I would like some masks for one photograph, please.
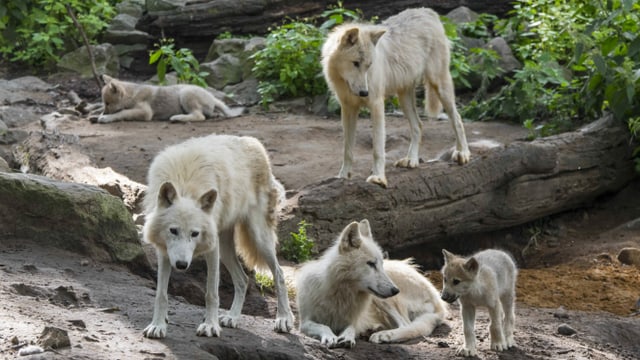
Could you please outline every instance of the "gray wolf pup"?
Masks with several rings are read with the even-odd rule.
[[[198,336],[220,336],[221,326],[237,328],[249,281],[235,252],[240,254],[248,267],[269,268],[273,275],[278,302],[275,330],[279,332],[289,332],[295,322],[290,308],[283,274],[276,257],[276,238],[277,213],[284,188],[273,176],[267,154],[261,143],[256,138],[225,135],[211,135],[192,139],[165,149],[154,158],[148,173],[148,187],[144,202],[147,218],[143,231],[144,240],[155,246],[158,260],[158,281],[152,322],[144,330],[143,335],[150,338],[166,337],[168,308],[167,291],[171,268],[182,271],[189,267],[193,257],[200,255],[204,256],[208,270],[206,289],[206,309],[204,321],[196,330]],[[227,313],[218,318],[219,298],[218,293],[220,260],[231,274],[235,292],[232,305]]]
[[[345,179],[351,176],[356,124],[360,107],[365,106],[370,109],[373,129],[373,170],[367,181],[386,188],[387,182],[385,174],[385,130],[384,101],[386,96],[397,94],[402,109],[410,124],[410,143],[407,156],[394,164],[399,167],[414,168],[418,166],[422,126],[416,109],[415,88],[418,84],[424,84],[427,94],[426,99],[429,116],[436,118],[442,105],[452,124],[456,139],[456,149],[452,158],[460,164],[469,162],[470,154],[461,117],[456,109],[454,88],[449,69],[450,56],[449,43],[437,13],[427,8],[406,10],[389,18],[380,25],[358,24],[346,24],[336,27],[329,35],[322,49],[322,63],[325,79],[341,104],[341,113],[344,135],[344,149],[342,166],[338,176]]]
[[[491,344],[491,350],[502,351],[515,346],[515,342],[513,333],[515,318],[515,286],[517,274],[517,268],[511,256],[505,252],[498,250],[486,250],[479,252],[468,258],[459,257],[443,249],[445,263],[442,270],[443,282],[442,299],[450,303],[458,299],[460,303],[464,332],[464,345],[457,350],[457,355],[472,356],[477,356],[474,329],[476,307],[481,306],[488,308],[491,322],[490,326]]]
[[[139,84],[119,80],[103,74],[102,78],[105,83],[102,89],[102,98],[104,105],[104,113],[98,117],[97,122],[104,123],[119,121],[136,121],[169,120],[173,122],[190,122],[203,121],[207,118],[214,116],[216,107],[228,117],[234,117],[242,114],[244,108],[231,109],[223,102],[201,87],[194,85],[183,84],[166,86],[159,86]]]
[[[427,336],[441,323],[447,312],[446,304],[439,299],[438,293],[431,283],[420,274],[410,261],[383,260],[382,251],[372,238],[369,222],[365,219],[360,222],[353,222],[344,229],[333,246],[326,251],[320,259],[305,264],[298,271],[296,275],[297,302],[299,310],[301,332],[309,336],[319,339],[321,343],[330,347],[342,346],[353,347],[357,336],[374,331],[369,340],[376,343],[399,342],[421,336]]]

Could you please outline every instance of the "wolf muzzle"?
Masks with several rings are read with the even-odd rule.
[[[446,302],[451,304],[457,300],[459,296],[455,294],[445,293],[443,292],[441,295],[441,299]]]

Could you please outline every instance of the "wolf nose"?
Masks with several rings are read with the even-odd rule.
[[[185,261],[176,261],[176,265],[175,263],[176,269],[181,270],[186,270],[189,264]]]
[[[400,291],[397,287],[393,287],[391,290],[392,296],[393,296],[399,293]]]
[[[360,90],[359,92],[359,96],[362,97],[367,97],[368,95],[368,91],[366,90]]]

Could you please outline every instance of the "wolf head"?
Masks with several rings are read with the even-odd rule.
[[[335,72],[347,83],[350,90],[354,95],[362,97],[367,97],[369,93],[368,78],[367,74],[373,62],[375,46],[386,30],[382,28],[367,26],[358,26],[356,25],[345,30],[337,41],[339,41],[336,52],[332,57],[330,66],[334,67]]]
[[[467,259],[457,256],[443,249],[443,253],[445,262],[442,272],[443,276],[443,289],[441,295],[442,300],[452,303],[462,296],[466,295],[469,291],[474,282],[479,270],[479,265],[477,261],[474,257]]]
[[[104,106],[104,114],[112,114],[124,109],[124,105],[125,103],[124,98],[126,94],[125,90],[119,82],[115,79],[107,75],[102,75],[102,79],[105,84],[101,90],[102,98]]]
[[[217,230],[211,214],[217,195],[216,190],[210,190],[202,195],[197,200],[179,195],[172,183],[166,182],[161,187],[158,193],[156,209],[145,225],[144,232],[145,240],[156,245],[158,251],[166,252],[169,258],[172,267],[178,270],[185,270],[189,267],[194,255],[210,250],[212,246],[216,246]]]
[[[346,278],[351,281],[355,281],[357,287],[362,291],[369,292],[378,297],[383,298],[387,298],[397,294],[399,290],[384,271],[383,264],[383,254],[380,248],[372,238],[369,222],[365,219],[360,222],[352,222],[343,230],[338,239],[338,249],[339,255],[342,260],[339,268],[340,276]]]

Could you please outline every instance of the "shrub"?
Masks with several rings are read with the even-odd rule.
[[[301,263],[311,259],[312,251],[314,244],[312,240],[308,238],[306,229],[312,225],[303,220],[298,223],[298,233],[290,233],[291,237],[283,241],[282,240],[280,251],[284,258],[297,263]]]
[[[13,62],[21,62],[36,67],[50,67],[56,63],[61,55],[79,47],[82,42],[81,36],[68,15],[65,4],[69,4],[90,41],[94,42],[98,35],[107,27],[108,23],[115,14],[114,4],[119,0],[70,0],[66,1],[52,0],[22,0],[18,1],[0,1],[0,53],[3,58]]]
[[[158,78],[160,84],[164,84],[167,70],[172,69],[177,73],[179,83],[194,84],[203,87],[208,87],[204,78],[210,73],[199,71],[199,62],[193,55],[190,49],[182,48],[175,52],[173,39],[168,39],[162,38],[159,44],[155,44],[156,49],[150,52],[149,64],[157,63],[156,69]]]

